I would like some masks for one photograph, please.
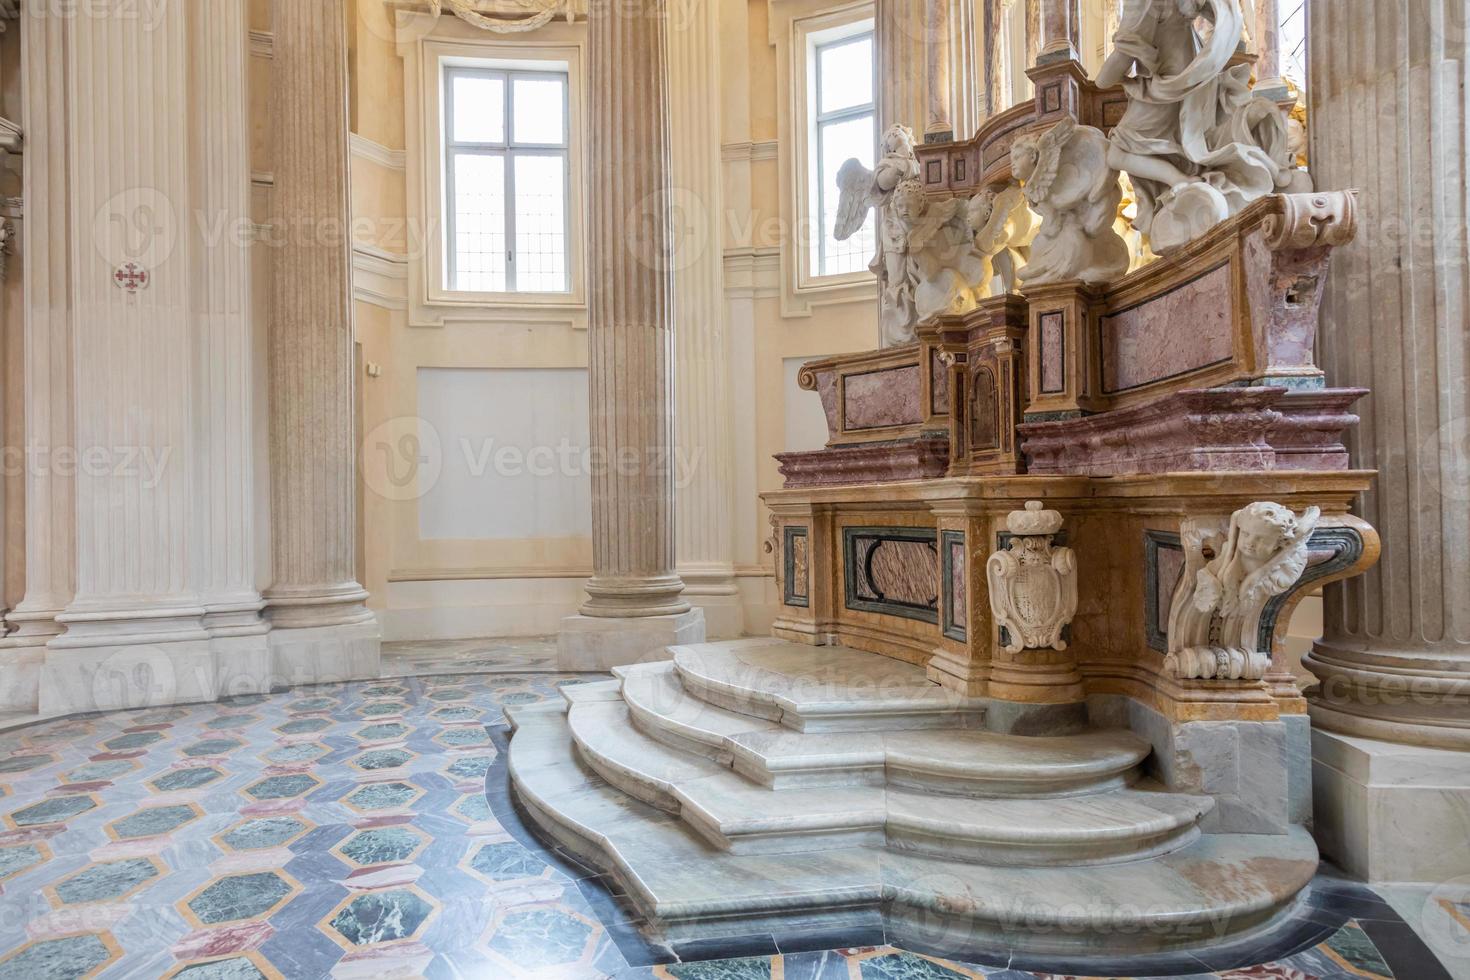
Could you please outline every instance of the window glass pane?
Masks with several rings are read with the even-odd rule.
[[[822,258],[818,263],[817,275],[837,275],[865,270],[875,252],[875,222],[871,212],[862,229],[845,242],[838,242],[833,236],[841,195],[837,183],[838,170],[849,158],[856,158],[871,170],[874,165],[875,141],[874,116],[868,115],[856,119],[822,124],[819,132],[821,151],[819,166],[821,213]]]
[[[562,155],[534,155],[518,154],[514,159],[515,205],[515,249],[516,289],[525,292],[563,292],[568,290],[566,220],[566,161]]]
[[[505,142],[504,95],[504,78],[467,75],[452,75],[453,114],[451,140],[458,142]]]
[[[514,78],[512,85],[514,139],[515,143],[564,144],[565,139],[564,104],[565,82],[561,79],[533,78]]]
[[[1305,92],[1307,76],[1305,0],[1285,0],[1278,9],[1281,18],[1279,40],[1282,75]]]
[[[502,292],[506,289],[506,242],[505,161],[501,155],[458,153],[451,160],[453,177],[454,239],[451,246],[454,250],[456,276],[451,288],[470,291]]]
[[[819,49],[819,80],[821,97],[820,112],[824,113],[869,104],[874,101],[873,84],[874,61],[873,40],[870,35],[861,40],[842,43]]]

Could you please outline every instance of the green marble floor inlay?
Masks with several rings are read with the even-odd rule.
[[[533,908],[528,910],[508,912],[501,920],[489,942],[489,946],[512,962],[524,967],[550,967],[578,960],[593,933],[593,928],[585,922],[552,908]]]
[[[150,785],[162,792],[167,792],[199,788],[222,777],[222,773],[213,767],[195,767],[172,771],[153,780]]]
[[[49,764],[54,761],[54,757],[50,755],[40,754],[13,756],[6,759],[0,759],[0,773],[12,774],[31,771],[36,768]]]
[[[360,895],[351,900],[331,921],[332,927],[353,944],[361,946],[404,939],[413,935],[431,914],[433,908],[414,892],[402,888],[390,891]]]
[[[79,935],[36,942],[26,946],[0,963],[0,980],[69,980],[85,976],[108,961],[111,954],[100,937],[95,935]]]
[[[242,957],[238,957],[189,965],[174,975],[173,980],[265,980],[265,975],[250,961]]]
[[[135,858],[101,864],[84,869],[56,886],[57,895],[63,903],[74,904],[110,900],[127,893],[146,881],[159,875],[157,869],[148,859]]]
[[[198,814],[187,804],[145,809],[115,822],[111,826],[119,838],[132,839],[156,836],[168,833],[195,819]]]
[[[223,877],[217,880],[188,902],[189,907],[203,924],[210,925],[231,921],[254,918],[263,914],[291,893],[291,886],[273,871]]]
[[[406,805],[418,794],[414,788],[402,782],[393,782],[365,786],[349,794],[346,800],[351,805],[364,810],[398,809]]]
[[[236,850],[252,850],[276,847],[295,837],[307,829],[305,824],[292,816],[273,816],[249,820],[236,826],[224,834],[221,839],[226,846]]]
[[[903,951],[860,961],[861,980],[967,980],[965,975],[919,956]]]
[[[271,800],[295,797],[307,792],[318,785],[318,780],[307,774],[295,774],[270,777],[246,788],[245,793],[258,800]]]
[[[184,749],[183,754],[191,757],[224,755],[240,747],[243,743],[237,740],[216,738],[199,742]]]
[[[400,749],[385,749],[366,752],[360,755],[354,760],[354,764],[365,770],[374,771],[399,767],[410,761],[413,757],[411,753]]]
[[[45,800],[20,809],[11,814],[11,819],[16,825],[21,827],[63,822],[96,806],[95,800],[88,796],[63,796]]]
[[[515,880],[540,877],[546,869],[546,864],[514,842],[505,842],[484,845],[471,860],[470,866],[488,877],[499,880]]]
[[[22,845],[0,848],[0,880],[7,878],[39,863],[43,860],[44,856],[37,845],[29,843]]]
[[[423,842],[419,835],[403,826],[396,826],[366,830],[355,835],[341,846],[342,853],[360,865],[388,864],[406,860]]]

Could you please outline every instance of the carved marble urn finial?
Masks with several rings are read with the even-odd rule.
[[[1027,501],[1024,510],[1011,511],[1006,520],[1011,537],[1007,547],[992,554],[986,563],[992,612],[1002,632],[1006,650],[1014,654],[1028,649],[1065,651],[1068,645],[1062,634],[1077,611],[1077,560],[1071,548],[1053,546],[1053,536],[1062,529],[1063,519],[1058,511],[1046,509],[1041,501]]]

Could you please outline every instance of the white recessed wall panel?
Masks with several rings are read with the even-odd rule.
[[[437,478],[419,501],[419,527],[421,539],[496,540],[585,537],[591,534],[590,479],[587,471],[588,415],[587,372],[583,369],[519,369],[421,368],[418,372],[418,411],[428,430],[436,435],[443,461]]]
[[[810,357],[784,358],[785,442],[783,451],[790,452],[817,450],[824,448],[828,440],[827,423],[819,395],[815,392],[802,390],[797,381],[802,364],[814,359]]]

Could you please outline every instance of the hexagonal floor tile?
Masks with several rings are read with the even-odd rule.
[[[164,739],[164,734],[154,731],[128,733],[103,742],[103,746],[111,751],[125,751],[145,748]]]
[[[292,765],[313,762],[330,753],[331,749],[319,743],[308,742],[281,746],[263,754],[262,758],[268,762],[277,765]]]
[[[403,863],[407,861],[428,842],[426,838],[406,824],[368,829],[354,834],[336,848],[337,853],[358,866],[366,866]]]
[[[282,976],[260,959],[259,953],[232,956],[184,965],[168,976],[170,980],[269,980]]]
[[[402,715],[408,710],[408,706],[402,702],[394,701],[382,701],[368,704],[359,709],[357,713],[365,718],[388,717]]]
[[[169,792],[200,788],[224,776],[217,768],[206,766],[172,770],[150,781],[148,785],[160,792]]]
[[[132,759],[115,759],[84,763],[63,775],[64,782],[85,783],[110,780],[140,767],[139,761]]]
[[[161,873],[160,867],[148,858],[140,857],[91,865],[56,884],[52,890],[60,903],[69,905],[117,900],[138,890]]]
[[[206,722],[204,727],[214,730],[232,730],[250,726],[259,720],[257,715],[247,714],[226,714],[217,716]]]
[[[458,779],[466,781],[480,780],[484,779],[493,761],[493,757],[483,755],[459,759],[445,768],[446,773]]]
[[[244,792],[258,801],[290,798],[302,795],[320,785],[320,781],[312,775],[296,774],[271,776],[246,788]]]
[[[27,772],[49,764],[55,761],[55,756],[48,754],[27,754],[23,755],[16,755],[0,760],[0,774],[10,774]]]
[[[393,748],[373,750],[363,753],[352,760],[351,764],[355,767],[365,771],[378,771],[403,766],[414,758],[414,754],[404,749]]]
[[[470,698],[472,693],[462,688],[455,687],[430,691],[427,695],[429,699],[437,702],[466,700]]]
[[[282,735],[292,735],[316,733],[330,727],[334,724],[330,719],[319,717],[306,717],[292,720],[276,727],[274,731]]]
[[[353,737],[368,742],[381,742],[401,739],[411,731],[410,726],[397,722],[382,722],[369,725],[355,732]]]
[[[344,802],[355,809],[364,812],[401,809],[407,807],[425,792],[405,782],[396,782],[373,783],[365,785],[354,791],[345,798]]]
[[[595,946],[600,927],[569,909],[555,906],[533,906],[508,909],[494,919],[486,945],[490,952],[512,965],[523,970],[542,970],[555,967],[567,968],[589,958]]]
[[[225,755],[245,744],[239,740],[226,738],[213,738],[202,741],[183,749],[182,753],[187,756],[193,757]]]
[[[481,710],[468,705],[451,705],[438,708],[430,712],[431,717],[446,723],[477,721],[484,714]]]
[[[488,801],[483,793],[474,793],[464,796],[453,808],[454,813],[461,818],[472,824],[488,821],[492,818],[492,812],[489,806]]]
[[[143,809],[108,825],[108,829],[117,839],[138,839],[166,834],[200,817],[202,813],[192,804],[175,805]]]
[[[384,684],[365,688],[359,692],[360,696],[370,699],[400,697],[408,693],[405,687],[394,684]]]
[[[48,859],[48,852],[42,843],[26,843],[18,845],[0,848],[0,880],[6,879]]]
[[[250,819],[236,825],[214,839],[223,846],[233,850],[255,850],[283,846],[293,841],[310,829],[311,825],[297,817],[283,815]]]
[[[485,845],[472,855],[467,863],[468,868],[493,881],[511,881],[545,877],[550,867],[521,845],[513,841],[505,841]]]
[[[262,917],[284,902],[293,892],[295,886],[279,873],[272,870],[224,877],[215,880],[182,903],[182,907],[203,926]]]
[[[76,795],[49,798],[14,811],[6,817],[15,827],[23,827],[64,822],[72,817],[97,807],[97,801],[90,795]]]
[[[353,946],[363,946],[412,938],[434,912],[434,906],[417,892],[404,888],[356,895],[348,899],[328,921],[329,929]]]
[[[91,976],[122,953],[108,933],[67,936],[30,942],[0,961],[0,976],[44,980]]]
[[[483,727],[472,725],[466,725],[448,728],[440,732],[433,737],[434,741],[447,747],[456,749],[469,748],[479,748],[492,744],[490,737]]]
[[[287,705],[286,710],[293,714],[307,714],[328,711],[339,706],[337,699],[320,696],[297,700]]]

